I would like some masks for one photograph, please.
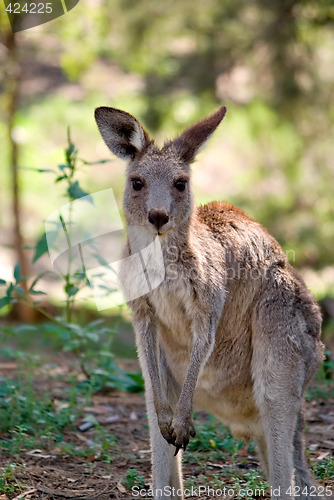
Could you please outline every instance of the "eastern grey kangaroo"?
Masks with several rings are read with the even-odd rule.
[[[136,118],[126,112],[113,108],[99,106],[94,113],[103,140],[114,154],[128,161],[124,206],[128,229],[136,227],[135,236],[129,238],[124,256],[134,256],[146,246],[157,240],[162,251],[165,275],[161,284],[144,295],[128,301],[132,312],[139,358],[145,381],[146,399],[150,430],[154,499],[183,498],[180,450],[185,450],[190,438],[196,436],[191,415],[194,406],[204,409],[228,425],[236,437],[255,440],[264,473],[272,489],[272,499],[290,499],[295,495],[303,499],[322,498],[320,487],[316,486],[306,463],[303,441],[303,392],[323,358],[323,346],[320,340],[321,316],[315,300],[301,278],[291,266],[277,241],[259,224],[228,202],[213,202],[203,206],[195,206],[191,188],[191,165],[198,151],[210,137],[225,115],[225,107],[187,129],[176,139],[166,142],[162,148],[157,147]],[[119,273],[125,297],[132,297],[135,284],[129,258],[125,260]]]

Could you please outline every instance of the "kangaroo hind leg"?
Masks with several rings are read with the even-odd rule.
[[[301,322],[296,319],[296,315],[289,308],[285,307],[276,298],[271,301],[266,301],[258,311],[254,322],[252,339],[253,345],[252,370],[254,397],[260,414],[261,424],[265,438],[268,461],[269,480],[272,491],[272,499],[289,500],[294,496],[296,459],[299,458],[299,465],[304,464],[301,459],[303,452],[297,429],[302,407],[303,392],[307,375],[302,345],[304,333],[301,328]]]

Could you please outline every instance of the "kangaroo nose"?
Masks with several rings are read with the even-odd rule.
[[[148,217],[148,221],[155,226],[158,230],[169,221],[169,217],[167,211],[163,209],[161,210],[157,210],[153,209],[149,211]]]

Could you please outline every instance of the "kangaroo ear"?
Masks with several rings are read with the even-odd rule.
[[[140,124],[137,119],[130,114],[119,109],[108,107],[98,107],[95,111],[95,118],[101,135],[109,149],[117,156],[124,159],[134,159],[137,155],[142,153],[148,146],[152,142],[147,133]]]
[[[226,107],[224,105],[209,117],[199,122],[185,130],[180,136],[166,145],[168,147],[173,146],[179,157],[186,163],[192,163],[194,160],[196,155],[210,137],[224,117],[226,113]]]

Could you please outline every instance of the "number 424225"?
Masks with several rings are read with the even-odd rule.
[[[52,4],[51,2],[45,3],[37,3],[30,2],[32,3],[19,4],[21,3],[9,3],[7,7],[6,6],[6,11],[10,13],[17,14],[25,13],[27,14],[31,13],[32,14],[37,14],[52,13]]]

